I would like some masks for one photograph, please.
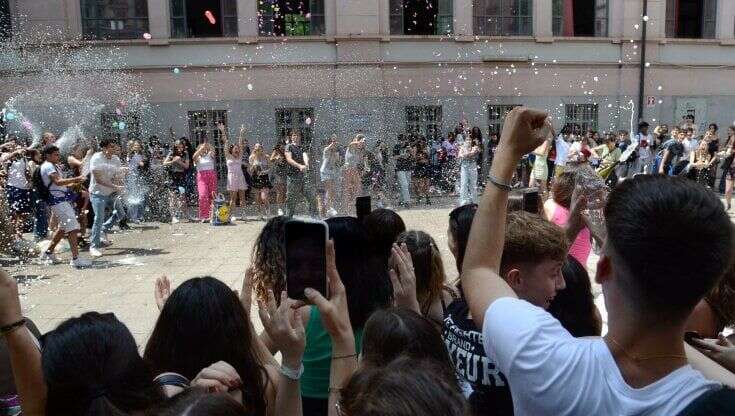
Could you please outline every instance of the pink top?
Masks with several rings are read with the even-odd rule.
[[[586,269],[587,263],[592,247],[590,230],[585,226],[578,234],[576,238],[570,247],[569,254],[579,261]],[[560,205],[555,203],[555,209],[551,221],[560,226],[565,226],[569,220],[570,214],[568,209]]]

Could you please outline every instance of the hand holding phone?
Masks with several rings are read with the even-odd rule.
[[[297,300],[308,301],[303,291],[307,288],[314,289],[327,299],[328,295],[326,271],[326,256],[325,249],[328,238],[328,228],[325,222],[321,221],[293,219],[287,222],[285,226],[286,264],[286,282],[288,298]]]

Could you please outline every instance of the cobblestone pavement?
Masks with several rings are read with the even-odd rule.
[[[65,263],[51,266],[29,265],[8,265],[7,270],[19,280],[23,312],[35,322],[41,331],[47,331],[57,326],[61,321],[88,311],[113,312],[129,327],[139,344],[145,343],[157,318],[157,310],[153,294],[154,281],[158,276],[165,274],[172,278],[174,286],[191,277],[210,275],[218,278],[234,289],[240,289],[244,270],[250,262],[251,245],[265,222],[253,220],[232,225],[216,227],[207,224],[191,223],[173,225],[169,224],[152,223],[136,226],[130,231],[109,235],[114,245],[104,250],[104,256],[95,260],[93,268],[77,270],[67,264],[69,252],[58,254]],[[399,211],[409,228],[423,230],[431,234],[441,249],[449,281],[454,280],[457,275],[452,257],[448,250],[446,233],[450,208],[447,201],[444,206],[436,205]]]

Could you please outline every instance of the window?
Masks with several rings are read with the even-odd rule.
[[[10,13],[9,4],[9,0],[0,0],[0,39],[7,39],[11,38],[12,34],[12,19]]]
[[[717,0],[667,0],[666,9],[666,36],[670,38],[714,38],[716,33],[716,22]]]
[[[409,134],[421,135],[428,139],[435,139],[441,136],[442,132],[442,106],[407,106],[405,109],[406,131]]]
[[[510,111],[514,108],[520,106],[520,104],[506,104],[504,105],[488,105],[488,118],[489,134],[496,134],[500,136],[505,118]]]
[[[490,36],[530,36],[532,33],[532,0],[474,0],[474,6],[473,10],[474,18],[474,33],[477,35]]]
[[[128,39],[141,38],[143,34],[148,31],[148,6],[146,0],[81,0],[81,14],[83,35],[85,39]]]
[[[101,137],[116,139],[119,143],[124,139],[126,140],[141,139],[141,130],[139,116],[137,113],[125,113],[119,114],[115,112],[105,112],[101,114],[101,123],[103,132]]]
[[[453,33],[453,0],[390,0],[390,33],[394,35],[446,35]]]
[[[171,37],[176,38],[228,37],[238,37],[237,16],[237,0],[170,0],[171,10]]]
[[[324,0],[305,0],[301,1],[287,0],[259,0],[258,16],[259,32],[260,36],[316,36],[325,34]]]
[[[608,0],[589,0],[585,1],[575,0],[553,0],[553,9],[552,13],[553,19],[553,32],[554,36],[565,36],[606,37],[608,34]]]
[[[314,117],[314,108],[279,108],[275,110],[276,124],[276,134],[281,142],[294,131],[298,131],[302,139],[302,143],[307,150],[310,147],[313,135],[312,128]]]
[[[565,111],[566,115],[565,122],[565,127],[569,128],[576,134],[580,134],[589,130],[597,131],[598,127],[598,104],[565,104]]]
[[[207,141],[216,149],[216,166],[219,182],[226,181],[227,174],[226,167],[226,159],[221,134],[217,127],[217,123],[223,123],[227,129],[227,110],[201,110],[197,111],[189,111],[187,116],[189,127],[189,138],[192,144],[196,148],[200,144]]]

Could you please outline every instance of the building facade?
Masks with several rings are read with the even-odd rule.
[[[441,135],[461,122],[480,127],[485,134],[500,129],[504,113],[517,104],[547,109],[557,124],[602,131],[629,129],[637,120],[643,24],[647,29],[643,118],[651,123],[678,123],[684,115],[694,115],[698,124],[714,122],[727,127],[735,118],[735,0],[649,0],[647,16],[643,16],[643,0],[219,0],[0,0],[0,25],[0,37],[31,39],[41,33],[54,33],[58,42],[90,43],[94,48],[113,49],[125,56],[117,70],[135,74],[147,94],[150,110],[142,114],[126,114],[125,135],[165,134],[170,128],[196,138],[214,132],[217,121],[224,121],[234,133],[244,124],[251,139],[271,144],[294,128],[319,140],[336,133],[343,141],[358,131],[391,141],[401,132],[417,132],[430,136]],[[5,66],[2,75],[5,87],[0,92],[2,102],[22,91],[34,74]],[[66,128],[50,113],[44,128]],[[111,122],[108,111],[100,116],[103,127]],[[100,88],[95,84],[78,88]]]

